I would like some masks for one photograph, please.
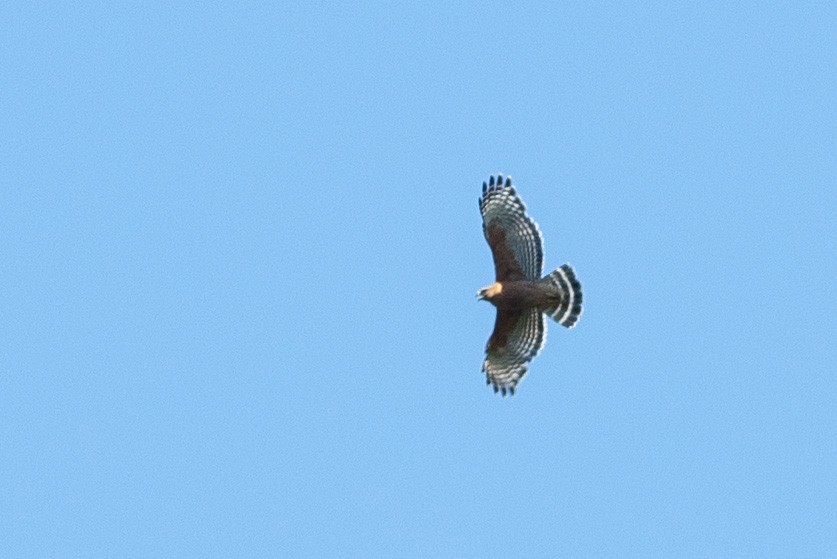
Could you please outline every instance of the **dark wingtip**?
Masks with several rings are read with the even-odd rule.
[[[510,187],[512,183],[511,181],[511,177],[509,175],[506,179],[505,187]]]
[[[483,182],[482,185],[482,189],[483,195],[486,192],[487,188],[487,184],[484,180]]]
[[[489,179],[489,187],[493,187],[495,183],[494,180],[495,180],[493,174]]]
[[[498,186],[502,186],[503,182],[503,174],[501,173],[499,173],[497,177],[497,184]]]

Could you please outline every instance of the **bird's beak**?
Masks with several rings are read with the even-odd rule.
[[[479,300],[484,300],[485,298],[485,290],[483,289],[481,289],[477,291],[476,296]]]

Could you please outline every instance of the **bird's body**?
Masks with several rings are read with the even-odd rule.
[[[496,282],[495,294],[482,297],[499,309],[506,310],[523,310],[533,307],[546,307],[559,303],[561,299],[561,292],[547,283],[540,281],[536,282],[525,280],[514,280],[503,282]]]
[[[483,219],[483,230],[494,259],[496,282],[478,292],[477,296],[492,303],[498,310],[494,329],[486,347],[486,357],[483,366],[487,381],[497,392],[513,394],[517,385],[527,370],[527,363],[544,347],[547,315],[569,329],[575,325],[581,313],[582,291],[573,269],[567,263],[542,278],[543,240],[537,224],[526,214],[525,207],[512,186],[510,176],[504,180],[500,174],[496,181],[492,175],[488,184],[483,183],[483,193],[479,200],[480,209]]]

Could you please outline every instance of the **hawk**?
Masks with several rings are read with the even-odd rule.
[[[538,225],[527,214],[524,204],[516,193],[510,177],[504,179],[501,174],[483,183],[479,204],[483,222],[483,231],[492,253],[495,267],[495,283],[477,291],[477,297],[493,304],[497,310],[494,329],[486,345],[486,356],[481,370],[486,374],[486,383],[492,385],[495,393],[512,394],[527,370],[528,363],[539,353],[545,343],[547,315],[563,326],[571,328],[576,324],[582,311],[582,289],[570,264],[565,264],[543,277],[543,240]]]

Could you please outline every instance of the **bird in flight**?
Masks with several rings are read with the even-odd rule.
[[[477,291],[477,297],[493,304],[497,310],[494,329],[486,345],[486,356],[481,370],[486,374],[486,383],[492,385],[495,393],[514,394],[516,387],[527,371],[528,364],[539,352],[545,343],[547,315],[568,329],[575,326],[582,312],[582,289],[570,264],[565,264],[543,277],[543,240],[538,225],[526,212],[525,206],[517,194],[510,177],[504,178],[501,174],[483,183],[479,204],[483,222],[483,231],[492,253],[495,267],[495,283]]]

